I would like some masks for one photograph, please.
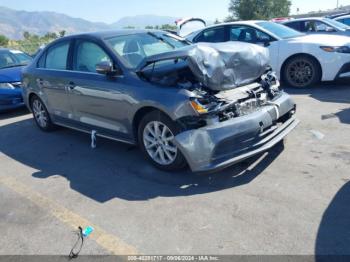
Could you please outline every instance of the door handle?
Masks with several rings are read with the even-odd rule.
[[[74,82],[69,82],[67,86],[68,89],[73,90],[76,86]]]

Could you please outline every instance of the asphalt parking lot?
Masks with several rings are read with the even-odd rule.
[[[76,238],[72,231],[78,226],[94,225],[95,230],[84,246],[82,254],[263,254],[350,254],[350,84],[342,83],[329,83],[305,90],[287,89],[298,104],[298,117],[302,123],[288,137],[283,146],[279,145],[269,152],[239,164],[219,173],[200,176],[186,172],[171,174],[158,171],[147,162],[137,148],[107,140],[99,139],[97,149],[91,149],[88,135],[62,128],[53,133],[43,133],[36,128],[31,116],[25,110],[0,114],[0,255],[25,254],[54,254],[67,255]]]

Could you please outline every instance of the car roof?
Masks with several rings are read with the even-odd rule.
[[[331,15],[326,16],[326,17],[331,19],[335,19],[339,17],[346,16],[350,15],[350,14],[349,10],[348,12],[344,12]]]
[[[200,32],[206,29],[213,28],[220,26],[233,25],[237,24],[241,25],[239,24],[246,25],[256,25],[256,23],[261,22],[268,22],[270,21],[262,20],[247,20],[245,21],[241,21],[229,22],[217,24],[212,25],[204,28],[200,30],[197,31]]]
[[[264,20],[245,20],[243,21],[239,21],[222,23],[209,26],[196,32],[196,35],[203,31],[208,29],[217,27],[221,26],[232,25],[245,25],[255,27],[262,31],[266,32],[277,39],[281,39],[281,38],[265,29],[261,27],[258,23],[264,22],[271,23],[275,23],[270,21]],[[190,35],[195,33],[194,32],[190,34]]]
[[[282,24],[286,24],[294,22],[304,21],[313,20],[323,20],[326,18],[324,17],[309,17],[305,18],[299,18],[283,22],[282,23]]]
[[[337,16],[339,17],[334,18],[334,20],[344,19],[345,18],[350,18],[350,14],[346,14],[348,15]]]
[[[128,35],[145,33],[150,32],[164,32],[162,33],[166,32],[161,30],[147,29],[121,29],[119,30],[110,30],[93,32],[77,34],[70,35],[66,37],[64,37],[65,39],[69,38],[84,37],[89,37],[98,38],[102,39],[111,37],[122,36]]]

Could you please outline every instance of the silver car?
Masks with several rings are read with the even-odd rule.
[[[249,157],[268,150],[280,141],[299,123],[294,114],[297,107],[288,94],[279,89],[278,81],[268,66],[268,53],[264,48],[244,43],[227,47],[222,44],[214,45],[192,45],[178,36],[161,31],[131,30],[83,34],[60,38],[43,49],[23,72],[23,89],[24,101],[33,114],[38,127],[44,131],[52,131],[56,125],[75,129],[90,134],[131,144],[138,144],[146,157],[157,167],[164,170],[176,170],[189,166],[193,172],[204,172],[222,169]]]

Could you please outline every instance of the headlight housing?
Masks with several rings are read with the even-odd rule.
[[[10,83],[0,83],[0,89],[11,89],[11,90],[16,88]]]
[[[350,46],[320,46],[321,49],[327,52],[331,52],[344,53],[350,54]]]
[[[209,113],[214,111],[222,104],[213,97],[195,97],[190,99],[190,103],[193,109],[199,114],[204,114]]]
[[[196,98],[192,98],[190,102],[192,107],[197,113],[202,114],[208,113],[208,106],[203,103],[204,102],[199,100],[201,99]]]

